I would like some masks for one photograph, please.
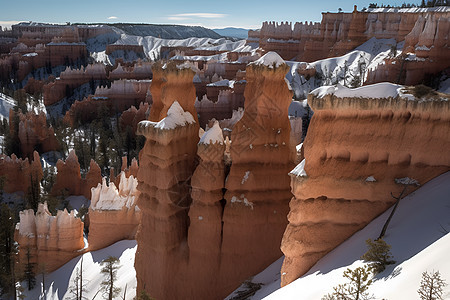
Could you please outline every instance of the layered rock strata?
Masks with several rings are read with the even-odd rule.
[[[134,239],[140,220],[140,211],[136,204],[136,200],[140,193],[136,189],[138,181],[132,176],[126,177],[125,171],[120,173],[120,182],[118,187],[111,181],[107,186],[105,177],[100,185],[100,182],[96,187],[91,189],[91,204],[89,208],[89,235],[88,239],[90,251],[101,249],[123,239]]]
[[[450,147],[450,108],[448,96],[440,94],[434,98],[417,99],[401,90],[404,87],[386,83],[350,90],[343,87],[322,87],[308,95],[308,102],[314,113],[303,147],[305,159],[291,172],[291,186],[294,196],[290,202],[289,224],[284,235],[281,248],[285,256],[281,274],[282,285],[286,285],[301,276],[323,256],[392,205],[395,200],[390,194],[399,195],[405,185],[398,182],[414,183],[413,179],[421,184],[441,174],[450,170],[450,155],[441,151]],[[407,193],[411,192],[417,187],[411,184],[407,189]]]
[[[288,171],[292,168],[288,111],[292,96],[284,79],[288,67],[276,53],[269,53],[263,58],[247,68],[248,80],[244,115],[234,126],[231,145],[225,141],[219,123],[215,122],[202,136],[198,145],[198,126],[190,112],[196,92],[192,90],[191,102],[185,107],[174,101],[166,117],[158,122],[144,121],[138,124],[138,133],[146,137],[147,141],[140,155],[140,166],[138,174],[140,195],[137,203],[142,210],[142,221],[137,234],[138,248],[135,265],[137,271],[138,293],[144,289],[151,297],[166,299],[221,299],[232,291],[245,279],[264,268],[281,255],[279,246],[285,226],[290,196]],[[179,91],[172,91],[174,86],[170,81],[187,83],[192,87],[192,77],[188,79],[185,71],[174,69],[162,71],[173,75],[157,78],[159,70],[153,71],[155,77],[151,87],[154,100],[150,117],[157,121],[161,113],[152,110],[160,107],[161,112],[170,95],[178,95]],[[198,166],[195,166],[195,153],[199,158]],[[233,161],[229,175],[230,156]]]
[[[190,195],[190,180],[195,167],[199,127],[194,106],[195,96],[195,89],[193,85],[194,72],[190,69],[179,68],[175,65],[162,65],[158,64],[153,67],[153,80],[150,88],[153,98],[149,121],[143,121],[139,123],[137,133],[146,137],[146,142],[140,154],[140,165],[138,173],[138,189],[141,193],[138,199],[138,205],[142,212],[142,217],[137,236],[138,246],[135,262],[138,294],[143,289],[153,297],[163,299],[177,299],[183,294],[179,287],[183,285],[188,255],[187,241],[188,219],[188,211],[191,200]]]
[[[66,210],[58,211],[56,216],[52,216],[48,210],[46,203],[40,203],[36,215],[32,209],[26,210],[20,212],[20,222],[16,227],[15,240],[19,245],[19,251],[18,258],[19,264],[27,264],[27,253],[29,250],[30,262],[36,264],[36,271],[42,268],[47,272],[52,272],[60,267],[71,259],[81,254],[81,251],[84,247],[83,232],[83,222],[74,215],[74,210],[69,213]]]
[[[289,209],[288,205],[290,197],[288,172],[293,167],[292,158],[293,152],[290,141],[290,124],[287,111],[293,97],[284,79],[289,68],[276,53],[270,52],[248,66],[246,72],[247,84],[244,96],[246,100],[243,117],[234,125],[231,137],[231,157],[232,163],[225,187],[227,191],[225,195],[226,204],[223,215],[223,235],[221,249],[221,273],[223,280],[222,289],[231,289],[239,282],[243,281],[252,274],[258,273],[281,255],[279,247],[284,230],[287,224],[286,217]]]

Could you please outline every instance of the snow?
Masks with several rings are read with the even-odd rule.
[[[183,110],[178,101],[174,101],[174,102],[169,109],[167,113],[167,117],[158,122],[146,121],[142,121],[140,122],[143,126],[148,127],[152,127],[163,130],[167,130],[174,129],[178,126],[186,126],[184,125],[195,123],[193,116],[188,112]]]
[[[219,125],[219,121],[215,121],[213,126],[204,133],[201,137],[199,143],[208,144],[213,144],[218,143],[222,145],[224,141],[222,130]]]
[[[276,68],[284,64],[285,64],[285,62],[276,52],[270,51],[260,58],[251,64],[258,65],[262,65],[271,68]]]
[[[376,182],[376,179],[372,176],[370,176],[366,178],[365,181],[368,182]]]
[[[244,175],[242,181],[241,179],[241,184],[243,184],[248,180],[250,173],[250,171],[246,171]]]
[[[252,211],[253,209],[253,202],[248,201],[244,194],[241,194],[239,198],[236,196],[232,196],[231,201],[231,203],[243,203],[244,205],[250,207]]]
[[[307,175],[306,171],[304,170],[306,159],[304,159],[288,174],[298,177],[306,177]]]
[[[450,12],[450,7],[442,6],[438,6],[436,7],[432,7],[422,8],[418,7],[406,8],[368,8],[367,12],[374,13],[415,13],[436,12]]]
[[[418,299],[417,289],[419,288],[422,272],[439,271],[442,277],[449,283],[450,277],[450,261],[447,256],[450,251],[450,223],[449,219],[450,209],[448,199],[450,191],[450,171],[424,184],[419,189],[402,199],[393,218],[390,223],[384,239],[392,247],[391,252],[396,263],[387,267],[385,271],[375,276],[374,282],[369,288],[368,292],[375,295],[376,299]],[[391,208],[366,226],[324,257],[303,276],[285,287],[280,288],[280,271],[282,258],[261,273],[253,277],[252,281],[265,283],[263,287],[250,299],[291,299],[316,300],[333,291],[333,287],[345,283],[342,273],[348,268],[354,269],[364,264],[359,257],[367,251],[365,240],[369,238],[377,238],[392,208]],[[444,288],[443,299],[450,299],[450,286]]]
[[[403,177],[405,178],[397,178],[395,179],[395,183],[405,185],[420,185],[417,180],[407,177]]]
[[[387,82],[383,82],[370,85],[352,89],[346,87],[339,84],[335,86],[326,86],[320,87],[312,91],[311,93],[318,98],[322,98],[327,95],[333,94],[337,97],[342,98],[370,98],[375,99],[384,98],[388,98],[390,97],[395,98],[398,96],[409,99],[410,100],[415,98],[411,95],[403,93],[404,86],[391,83]]]
[[[208,84],[207,85],[207,86],[212,87],[214,86],[219,87],[228,87],[233,88],[234,86],[235,81],[233,80],[223,79],[225,80],[221,80]]]
[[[13,109],[16,104],[16,101],[12,98],[2,93],[0,93],[0,120],[1,122],[4,118],[5,119],[9,120],[9,113],[10,109]]]
[[[134,267],[134,261],[137,244],[135,240],[123,240],[103,249],[83,254],[83,279],[85,286],[85,293],[82,295],[89,299],[93,299],[100,288],[101,282],[107,278],[101,272],[102,267],[99,263],[110,256],[117,257],[120,261],[117,273],[116,286],[122,289],[120,294],[122,297],[126,287],[126,300],[130,300],[134,298],[136,294],[136,275]],[[57,270],[45,276],[46,290],[46,300],[52,300],[69,299],[74,296],[70,292],[70,288],[74,286],[74,279],[76,276],[76,269],[81,267],[81,256],[73,259]],[[42,276],[38,275],[36,287],[32,291],[25,290],[26,299],[45,299],[41,293],[42,287]],[[94,299],[102,299],[101,291]]]

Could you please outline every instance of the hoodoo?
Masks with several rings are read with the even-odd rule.
[[[417,188],[416,183],[422,184],[441,174],[450,170],[450,155],[441,151],[450,148],[450,109],[448,95],[439,94],[433,98],[418,99],[408,93],[402,86],[388,83],[382,83],[351,90],[342,86],[321,87],[312,92],[308,97],[308,102],[314,113],[304,145],[304,159],[291,173],[291,186],[294,197],[290,202],[289,224],[284,235],[281,248],[285,255],[281,279],[282,285],[286,285],[301,276],[322,257],[393,204],[395,200],[390,194],[398,195],[408,184],[407,194]]]
[[[138,293],[143,290],[153,297],[165,299],[222,299],[248,277],[260,271],[281,255],[279,246],[285,228],[290,196],[288,171],[293,168],[288,111],[292,95],[284,79],[289,68],[276,53],[269,53],[247,68],[247,80],[245,110],[243,117],[233,128],[231,148],[225,142],[218,121],[203,134],[198,145],[198,126],[191,113],[192,106],[176,102],[178,90],[172,91],[175,82],[193,80],[186,75],[190,70],[171,68],[153,70],[155,78],[151,88],[154,102],[149,118],[160,122],[144,121],[138,124],[138,133],[146,137],[147,141],[140,155],[140,167],[138,175],[140,195],[138,204],[142,211],[142,221],[137,235],[138,247],[135,265],[138,283]],[[200,160],[196,169],[194,158],[197,153]],[[166,114],[163,108],[172,103]],[[195,92],[189,105],[194,103]]]

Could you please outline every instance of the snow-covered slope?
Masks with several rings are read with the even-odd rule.
[[[292,68],[286,77],[295,93],[296,99],[304,99],[311,90],[323,85],[333,85],[338,83],[342,85],[349,86],[360,83],[360,78],[366,79],[368,70],[373,70],[380,64],[384,64],[384,59],[390,56],[396,56],[401,54],[404,42],[398,43],[393,39],[380,39],[372,38],[352,51],[342,56],[329,58],[310,63],[300,62],[285,62]],[[299,67],[305,67],[305,63],[308,68],[316,68],[316,76],[307,80],[296,72]]]
[[[396,264],[388,266],[385,271],[375,276],[374,282],[369,289],[369,293],[374,294],[377,299],[419,299],[417,292],[420,285],[422,271],[439,271],[443,279],[450,284],[450,260],[448,255],[450,251],[450,192],[450,171],[427,183],[421,188],[402,199],[385,235],[385,241],[392,246],[391,250]],[[342,275],[347,268],[354,269],[363,264],[359,257],[367,251],[365,240],[377,238],[391,210],[390,209],[354,235],[323,258],[306,274],[292,283],[280,289],[280,270],[282,262],[282,258],[277,261],[264,271],[253,278],[252,282],[264,283],[263,287],[250,299],[291,299],[316,300],[333,291],[333,287],[346,282]],[[444,299],[450,299],[450,285],[444,288]]]
[[[107,278],[101,272],[102,267],[100,263],[109,256],[113,256],[119,258],[120,262],[117,274],[117,287],[121,288],[120,296],[115,299],[122,299],[126,287],[126,299],[133,299],[136,294],[136,278],[134,266],[134,259],[137,246],[136,241],[132,240],[127,240],[118,242],[106,248],[96,251],[85,253],[83,256],[83,280],[85,287],[85,291],[83,295],[88,299],[103,299],[101,291],[96,295],[100,288],[101,282]],[[41,299],[53,300],[68,299],[74,298],[74,296],[70,291],[74,286],[74,280],[77,268],[80,268],[81,262],[81,256],[73,259],[57,270],[45,276],[46,292],[46,299],[42,293],[42,277],[38,274],[36,287],[32,291],[25,290],[26,299],[34,300]]]

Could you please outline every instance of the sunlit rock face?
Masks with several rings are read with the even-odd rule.
[[[352,91],[344,87],[322,87],[312,92],[308,97],[308,103],[314,111],[306,139],[303,145],[305,159],[291,173],[291,188],[294,195],[290,203],[289,224],[284,235],[281,248],[285,256],[281,274],[282,285],[286,285],[305,273],[322,257],[393,204],[395,200],[390,193],[398,196],[404,188],[405,183],[409,183],[406,194],[413,191],[418,187],[412,179],[422,184],[439,175],[450,170],[450,155],[441,151],[450,147],[450,109],[448,95],[439,94],[435,99],[418,99],[401,91],[405,87],[387,83],[382,83],[364,87]]]
[[[195,89],[193,83],[194,72],[190,69],[179,68],[175,65],[154,65],[153,70],[153,80],[150,88],[153,99],[149,120],[140,122],[138,126],[137,133],[146,137],[146,142],[140,154],[140,164],[138,174],[138,189],[141,193],[137,203],[142,213],[142,217],[137,236],[138,247],[135,262],[137,278],[138,292],[145,290],[153,297],[161,299],[176,299],[183,295],[181,286],[186,282],[191,282],[189,278],[182,278],[186,271],[188,260],[187,233],[189,224],[188,215],[189,206],[191,202],[190,191],[190,181],[195,168],[195,160],[199,135],[199,127],[194,106],[195,98]]]
[[[231,142],[224,138],[218,122],[213,122],[203,134],[198,145],[199,127],[189,110],[192,106],[176,101],[182,92],[173,90],[185,85],[183,81],[193,82],[187,75],[188,70],[171,69],[153,70],[154,78],[151,89],[154,101],[149,118],[154,120],[139,122],[137,133],[146,136],[146,143],[140,155],[140,165],[138,175],[140,196],[137,203],[142,211],[142,221],[137,234],[138,248],[135,264],[138,283],[138,293],[143,290],[153,297],[164,299],[222,299],[238,286],[245,279],[263,269],[281,255],[279,247],[286,224],[290,192],[288,171],[293,168],[288,111],[292,96],[284,79],[289,68],[277,54],[271,53],[247,68],[246,106],[242,118],[234,124]],[[162,119],[160,115],[170,98],[172,102]],[[165,79],[158,79],[158,73],[163,74]],[[191,100],[193,105],[195,96],[193,91]],[[198,162],[194,161],[197,154]]]
[[[81,254],[84,247],[83,232],[83,222],[74,215],[74,210],[70,214],[66,210],[57,212],[57,216],[52,216],[48,210],[46,203],[40,203],[36,215],[32,209],[26,210],[20,212],[20,223],[17,224],[15,235],[15,240],[19,245],[19,251],[18,258],[19,264],[27,264],[29,254],[30,262],[35,264],[35,270],[46,270],[46,272],[51,272],[57,269],[66,263],[71,259]]]
[[[405,45],[402,51],[402,55],[395,58],[390,58],[369,73],[366,83],[373,83],[386,81],[397,82],[408,85],[420,84],[425,78],[424,74],[436,74],[450,67],[450,49],[448,43],[448,32],[450,28],[450,11],[447,7],[431,8],[389,9],[370,9],[364,12],[356,9],[351,13],[322,13],[322,21],[318,23],[298,22],[294,24],[285,22],[280,23],[272,22],[264,22],[259,33],[253,32],[249,33],[249,42],[258,40],[260,47],[266,51],[277,51],[284,59],[310,62],[343,55],[372,38],[383,39],[395,39],[397,43],[405,40]]]
[[[108,186],[104,177],[102,184],[98,183],[97,187],[91,189],[91,204],[89,208],[89,234],[88,238],[89,246],[89,250],[93,251],[104,248],[118,241],[125,239],[134,239],[140,220],[140,210],[136,205],[136,201],[139,194],[137,190],[137,179],[132,175],[127,177],[125,172],[120,172],[120,182],[118,187],[111,181]]]
[[[292,97],[284,78],[289,68],[276,53],[270,52],[254,63],[249,65],[246,70],[247,84],[245,92],[245,108],[243,117],[234,125],[231,137],[232,144],[230,149],[232,164],[225,186],[227,190],[225,195],[226,203],[223,215],[223,237],[221,249],[221,275],[236,279],[227,281],[227,288],[232,288],[237,282],[245,280],[249,276],[259,272],[281,255],[279,247],[283,233],[287,224],[286,218],[290,196],[288,171],[293,168],[292,157],[292,148],[290,142],[290,123],[288,117],[288,110]]]

